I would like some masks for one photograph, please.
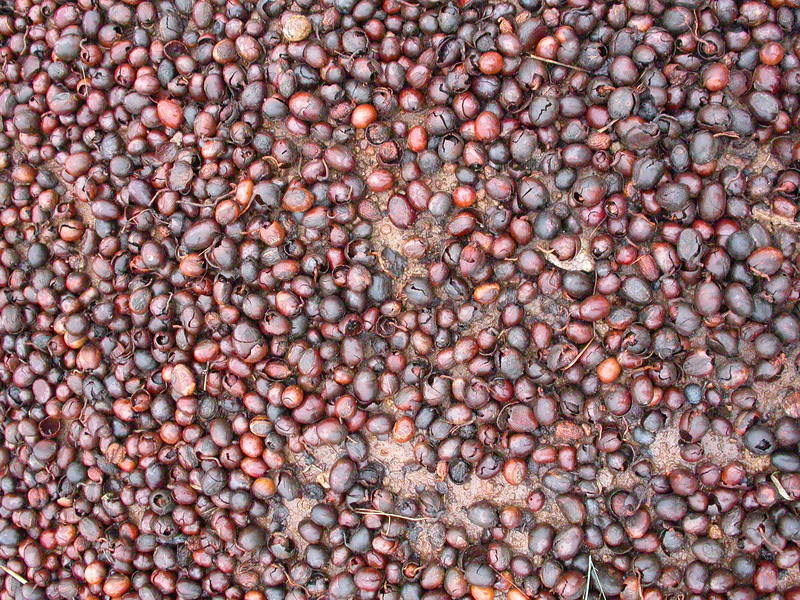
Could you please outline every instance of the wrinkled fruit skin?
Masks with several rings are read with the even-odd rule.
[[[800,360],[800,2],[796,0],[574,0],[567,2],[532,0],[9,0],[0,6],[0,531],[0,600],[535,600],[800,599]]]

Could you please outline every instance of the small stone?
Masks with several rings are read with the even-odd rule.
[[[298,14],[291,14],[285,20],[283,26],[283,35],[287,42],[298,42],[306,39],[310,34],[312,30],[311,23],[305,16]]]
[[[584,433],[578,424],[570,421],[559,421],[555,427],[555,436],[559,441],[566,442],[575,442],[583,439]]]
[[[193,394],[196,388],[195,378],[193,373],[185,364],[176,364],[172,371],[171,382],[172,388],[176,395],[181,396],[189,396]]]

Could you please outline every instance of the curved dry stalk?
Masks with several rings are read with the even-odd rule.
[[[770,475],[770,479],[775,486],[777,491],[782,498],[787,501],[792,501],[792,499],[780,481],[778,477],[778,472],[775,472]]]

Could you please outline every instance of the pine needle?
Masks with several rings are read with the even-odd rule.
[[[20,583],[24,585],[28,583],[28,580],[22,576],[4,565],[0,565],[0,569],[1,569]]]
[[[384,516],[392,518],[397,518],[402,520],[415,521],[422,521],[431,520],[427,517],[412,517],[391,513],[386,512],[374,509],[366,508],[358,508],[353,511],[359,514],[369,515]]]
[[[596,588],[598,589],[603,600],[607,600],[603,587],[593,563],[593,559],[590,553],[586,577],[586,582],[583,595],[583,600],[589,600],[589,594],[592,582],[594,582]]]
[[[588,73],[588,71],[582,68],[564,63],[554,60],[545,58],[534,54],[527,55],[537,60],[550,64],[586,73]]]
[[[596,569],[592,566],[591,574],[597,588],[600,592],[601,596],[603,600],[607,600],[602,584],[597,573]]]
[[[574,366],[581,358],[595,340],[594,336],[583,348],[576,356],[563,370],[567,370]]]
[[[591,555],[589,555],[589,561],[587,570],[585,586],[584,587],[583,600],[588,600],[592,577],[591,578],[591,573],[593,569],[593,564]]]

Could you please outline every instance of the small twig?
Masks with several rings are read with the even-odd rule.
[[[498,577],[502,579],[512,587],[522,594],[527,598],[527,594],[520,587],[515,584],[511,575],[506,572],[505,574],[499,571],[493,567],[489,567],[495,572]]]
[[[637,588],[637,592],[639,600],[643,600],[642,587],[642,575],[640,570],[636,569],[635,574],[636,574],[638,587]]]
[[[608,124],[601,128],[596,132],[600,133],[603,133],[615,125],[619,120],[620,119],[615,119],[611,121]]]
[[[16,580],[23,585],[29,583],[27,579],[10,569],[4,565],[0,565],[0,569],[1,569]]]
[[[779,552],[783,549],[773,544],[768,540],[766,536],[765,531],[763,524],[760,524],[757,529],[765,545],[773,552]]]
[[[577,363],[589,347],[595,340],[594,336],[583,348],[577,355],[563,370],[568,370]]]
[[[564,63],[555,60],[549,59],[533,54],[527,55],[537,60],[547,63],[559,66],[570,69],[573,69],[581,72],[588,73],[588,71],[582,68]]]
[[[311,595],[306,587],[301,584],[294,581],[291,577],[289,573],[283,565],[279,565],[284,574],[286,578],[288,583],[292,586],[296,586],[303,590],[308,596],[312,596]]]
[[[495,420],[495,424],[499,426],[500,419],[504,412],[506,410],[517,404],[520,404],[520,402],[508,402],[503,405],[498,413],[498,414]]]
[[[462,424],[453,426],[450,431],[450,436],[461,428],[474,423],[475,421],[475,417],[473,416],[470,420]]]
[[[382,511],[374,509],[364,508],[358,508],[353,511],[359,514],[369,515],[384,516],[391,518],[393,517],[404,520],[415,521],[427,521],[431,519],[427,517],[410,517],[393,513],[389,513]]]
[[[28,37],[30,30],[31,26],[27,25],[23,33],[23,46],[21,50],[20,55],[24,55],[27,50],[28,42]]]

